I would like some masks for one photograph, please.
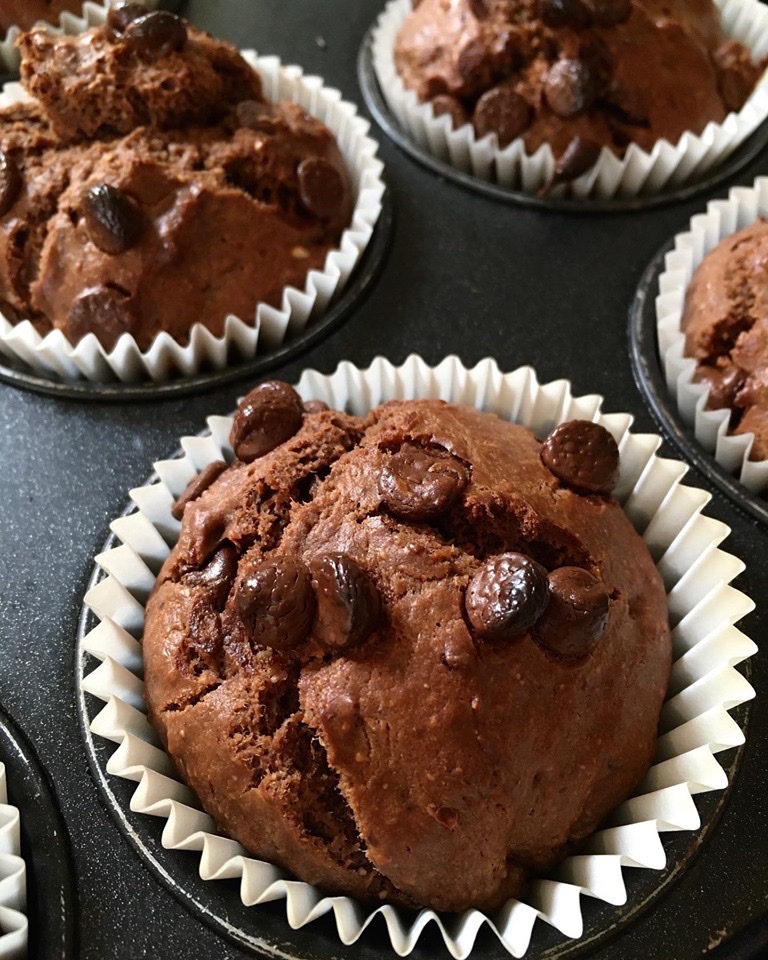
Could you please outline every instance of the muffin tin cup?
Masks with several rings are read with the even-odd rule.
[[[8,803],[5,763],[0,762],[0,960],[18,960],[26,956],[28,940],[28,921],[26,915],[26,865],[20,854],[21,831],[19,810]]]
[[[370,123],[358,116],[356,106],[343,100],[338,90],[325,87],[320,77],[306,76],[298,66],[283,66],[278,58],[246,50],[241,54],[261,74],[265,96],[272,101],[292,100],[326,124],[336,137],[351,179],[355,204],[350,224],[343,233],[339,246],[327,254],[323,270],[310,270],[303,290],[286,286],[279,309],[260,302],[251,321],[231,315],[226,318],[223,336],[217,337],[201,324],[193,325],[186,346],[162,331],[144,352],[133,337],[123,333],[112,352],[107,352],[92,333],[73,345],[59,329],[42,337],[28,319],[13,324],[0,313],[0,352],[36,372],[69,381],[166,383],[174,377],[193,377],[203,370],[222,371],[231,364],[233,356],[246,360],[277,349],[290,339],[299,337],[338,299],[370,241],[381,212],[384,192],[383,165],[376,157],[379,145],[367,135]],[[82,28],[103,23],[107,9],[86,4],[87,20],[67,20],[65,26]],[[8,83],[0,96],[0,108],[29,97],[19,83]]]
[[[434,924],[453,958],[469,957],[480,929],[487,925],[512,957],[524,956],[539,918],[569,939],[583,934],[582,894],[618,906],[628,901],[623,867],[662,871],[666,861],[662,833],[698,830],[702,822],[693,795],[727,788],[727,777],[714,754],[743,743],[743,732],[727,711],[755,696],[752,687],[734,667],[754,653],[757,647],[733,625],[755,606],[729,583],[745,568],[742,562],[717,548],[730,528],[701,514],[709,494],[680,484],[687,468],[680,462],[657,457],[660,437],[630,433],[631,415],[601,413],[601,396],[573,397],[567,380],[540,385],[532,368],[524,367],[504,375],[490,358],[467,370],[455,356],[432,368],[415,355],[398,368],[379,357],[365,371],[343,362],[331,377],[307,370],[296,387],[301,395],[359,415],[389,399],[432,397],[472,405],[524,424],[541,437],[563,420],[578,418],[598,421],[616,437],[622,456],[621,478],[615,494],[651,552],[667,588],[674,654],[670,686],[662,712],[655,762],[633,797],[619,807],[576,856],[569,857],[547,878],[534,880],[525,900],[512,900],[490,915],[471,909],[456,917],[423,910],[416,915],[387,905],[374,909],[346,897],[325,896],[311,885],[288,878],[279,868],[250,856],[238,843],[220,834],[177,775],[146,717],[143,696],[141,637],[146,603],[158,572],[178,536],[180,525],[171,515],[172,504],[193,477],[214,459],[233,456],[228,440],[231,417],[211,416],[206,435],[181,439],[182,457],[155,463],[156,474],[147,485],[130,492],[136,508],[113,522],[111,529],[122,545],[96,556],[98,574],[84,601],[99,623],[79,638],[81,707],[86,725],[85,693],[104,703],[85,733],[118,744],[105,766],[109,775],[137,783],[129,804],[132,811],[163,818],[162,844],[166,849],[197,852],[202,880],[239,879],[241,901],[247,906],[282,899],[289,925],[295,929],[328,914],[342,944],[355,943],[378,915],[383,919],[392,951],[402,956],[413,951],[424,929]]]
[[[685,335],[681,327],[687,289],[694,273],[706,255],[725,238],[749,225],[760,217],[768,217],[768,177],[759,177],[751,187],[733,187],[727,199],[710,201],[705,214],[698,214],[691,218],[688,231],[675,235],[674,246],[664,257],[664,268],[658,279],[658,295],[655,301],[656,331],[659,356],[668,391],[683,421],[692,431],[695,439],[726,473],[738,478],[748,496],[763,494],[768,488],[768,460],[756,461],[749,459],[754,439],[753,434],[729,435],[730,408],[707,410],[710,389],[707,384],[694,382],[697,362],[685,354]]]
[[[402,129],[417,146],[456,169],[479,180],[534,196],[547,184],[555,169],[555,158],[548,143],[529,155],[521,137],[500,150],[495,133],[478,139],[470,122],[454,131],[449,116],[435,116],[430,102],[420,103],[414,91],[406,89],[397,72],[394,59],[395,40],[401,26],[412,8],[411,0],[390,0],[372,31],[371,46],[373,68],[384,99]],[[699,135],[686,131],[675,145],[661,138],[649,152],[631,143],[622,159],[604,147],[594,167],[571,183],[556,186],[548,196],[555,201],[567,196],[584,201],[630,200],[671,191],[707,177],[768,119],[768,69],[740,111],[728,115],[721,125],[711,121]],[[713,0],[720,11],[725,35],[739,40],[751,51],[754,61],[768,55],[768,8],[758,0]]]

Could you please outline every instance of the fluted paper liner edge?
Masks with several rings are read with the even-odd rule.
[[[463,172],[507,188],[534,194],[548,182],[556,163],[550,145],[544,144],[533,154],[527,153],[522,137],[500,150],[495,133],[478,139],[470,122],[455,131],[448,116],[435,116],[430,102],[420,103],[414,91],[405,89],[394,63],[394,44],[401,25],[412,8],[411,0],[390,0],[375,25],[372,36],[373,66],[383,95],[403,131],[421,148]],[[721,124],[710,122],[699,135],[686,131],[676,144],[660,138],[649,152],[631,143],[622,159],[604,146],[596,165],[569,185],[556,186],[549,195],[554,198],[570,192],[575,199],[613,199],[650,195],[685,184],[704,175],[723,161],[768,118],[768,69],[740,111],[729,114]],[[768,9],[758,0],[715,0],[726,36],[740,40],[750,51],[755,61],[768,54]]]
[[[26,914],[26,865],[21,856],[20,843],[20,815],[18,809],[8,803],[5,763],[0,762],[0,960],[21,960],[27,955],[28,925]]]
[[[693,429],[695,439],[727,471],[734,474],[751,493],[759,494],[768,489],[768,460],[749,460],[754,438],[752,433],[729,435],[730,408],[707,410],[710,388],[704,383],[694,383],[697,361],[685,355],[685,335],[681,327],[687,289],[694,273],[706,255],[725,238],[751,224],[760,217],[768,217],[768,177],[758,177],[752,187],[733,187],[727,199],[710,201],[705,212],[692,217],[687,231],[674,236],[674,249],[665,256],[665,269],[659,276],[659,294],[655,301],[657,335],[659,354],[668,390],[675,400],[682,419]]]
[[[158,334],[147,351],[141,351],[134,337],[123,333],[111,353],[105,350],[92,333],[73,344],[57,329],[41,337],[29,320],[12,323],[0,313],[0,352],[39,372],[69,379],[83,379],[94,382],[165,382],[173,373],[191,377],[205,365],[217,371],[227,368],[233,352],[245,360],[282,345],[288,335],[295,336],[306,329],[342,291],[370,241],[381,211],[384,191],[383,164],[377,158],[378,144],[367,135],[370,125],[336,89],[324,86],[321,77],[304,75],[300,67],[282,64],[276,56],[261,56],[249,49],[240,53],[261,75],[265,95],[271,100],[293,100],[326,125],[334,133],[346,165],[356,199],[350,224],[342,235],[339,247],[328,251],[323,270],[309,270],[304,288],[285,287],[280,308],[260,302],[250,323],[231,314],[225,319],[224,333],[218,338],[200,323],[192,326],[186,347],[165,332]],[[71,34],[104,22],[108,7],[85,3],[85,18],[61,15],[65,31]],[[29,97],[19,83],[8,83],[0,95],[0,108]]]
[[[687,468],[680,462],[658,457],[659,436],[630,433],[631,415],[601,413],[601,396],[574,397],[566,379],[539,386],[534,369],[525,366],[504,375],[490,358],[468,370],[453,356],[433,368],[414,355],[398,367],[379,357],[364,371],[344,361],[330,377],[306,370],[296,387],[304,399],[323,399],[333,407],[361,414],[387,399],[433,397],[471,405],[524,424],[541,436],[566,419],[581,418],[600,422],[616,437],[621,453],[621,475],[616,495],[653,555],[668,592],[674,651],[671,685],[662,713],[656,761],[635,795],[614,813],[611,827],[595,833],[579,856],[569,857],[550,878],[534,882],[527,902],[511,900],[489,916],[472,909],[454,917],[423,909],[416,917],[387,904],[374,910],[346,897],[326,897],[311,885],[286,878],[280,869],[249,856],[239,844],[221,835],[176,774],[144,714],[141,639],[146,599],[181,527],[169,511],[191,478],[212,460],[233,455],[228,441],[231,417],[209,416],[207,435],[182,438],[183,457],[155,463],[158,480],[130,492],[138,510],[113,522],[112,530],[123,544],[95,558],[106,575],[84,598],[100,622],[83,638],[83,650],[102,662],[83,679],[82,688],[106,704],[91,722],[92,732],[119,745],[108,761],[107,773],[137,782],[130,809],[167,819],[162,842],[166,848],[199,852],[202,879],[241,878],[240,895],[246,906],[284,898],[288,923],[295,929],[333,910],[340,941],[354,944],[377,913],[384,918],[393,950],[402,957],[414,948],[424,927],[434,921],[454,959],[469,956],[479,928],[488,923],[512,957],[524,956],[537,917],[573,938],[584,931],[580,903],[582,893],[618,905],[627,901],[621,867],[664,868],[665,858],[660,832],[698,829],[699,817],[692,794],[724,788],[728,781],[714,754],[743,742],[743,733],[726,711],[754,696],[754,691],[734,666],[754,653],[757,647],[733,625],[755,605],[729,585],[744,564],[717,548],[730,528],[701,514],[710,494],[680,484]]]

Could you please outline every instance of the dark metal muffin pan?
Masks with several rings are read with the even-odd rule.
[[[287,926],[283,903],[243,909],[234,882],[204,883],[198,878],[196,856],[161,849],[161,821],[129,812],[130,785],[102,773],[112,746],[104,742],[86,743],[76,711],[81,663],[76,651],[82,601],[111,521],[125,508],[128,490],[144,482],[153,462],[177,449],[179,437],[200,431],[208,414],[229,412],[257,374],[243,367],[218,382],[195,383],[184,393],[153,390],[113,398],[20,390],[18,381],[0,384],[0,702],[28,736],[50,782],[73,854],[77,955],[84,960],[130,960],[142,956],[176,960],[241,960],[259,953],[316,960],[394,957],[382,926],[375,922],[355,947],[342,947],[328,918],[294,932]],[[408,156],[374,123],[395,216],[378,273],[344,318],[300,356],[277,357],[269,373],[293,382],[305,366],[331,372],[342,359],[364,367],[379,353],[398,363],[415,351],[432,364],[455,352],[468,367],[489,354],[507,371],[528,362],[542,380],[569,377],[575,393],[602,393],[605,411],[631,411],[636,431],[659,432],[648,402],[635,383],[627,335],[627,315],[643,273],[658,249],[713,197],[768,170],[766,151],[715,185],[636,210],[600,210],[587,217],[551,204],[527,206],[466,189]],[[698,836],[668,835],[669,868],[649,883],[647,871],[630,871],[628,907],[617,909],[586,901],[587,934],[575,943],[539,924],[528,958],[594,957],[603,960],[691,960],[702,957],[753,960],[768,950],[768,666],[759,654],[747,666],[758,699],[736,713],[748,736],[744,748],[718,757],[733,774],[728,791],[697,798],[706,828]],[[357,76],[357,58],[382,0],[190,0],[187,15],[201,27],[318,75],[366,112]],[[756,640],[768,631],[768,614],[762,604],[768,555],[767,532],[693,461],[689,483],[714,490],[707,512],[733,528],[724,546],[749,564],[735,585],[760,604],[739,626]],[[427,933],[413,954],[417,960],[444,960],[449,956],[437,934]],[[505,957],[492,933],[483,932],[472,956]],[[83,698],[84,718],[95,705]],[[681,456],[674,444],[662,452]]]

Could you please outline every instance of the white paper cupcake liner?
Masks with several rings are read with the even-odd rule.
[[[182,345],[163,331],[143,353],[134,338],[124,333],[111,353],[106,351],[92,333],[73,345],[58,329],[41,337],[29,320],[13,324],[0,313],[0,353],[21,361],[34,370],[68,379],[83,378],[93,382],[149,380],[162,383],[174,375],[191,376],[204,367],[218,371],[227,367],[233,353],[245,360],[267,350],[275,350],[288,336],[295,337],[323,313],[333,299],[341,293],[370,240],[382,208],[384,190],[383,165],[376,157],[378,144],[366,135],[371,125],[357,114],[357,107],[343,100],[339,91],[324,85],[320,77],[306,76],[298,66],[283,66],[278,58],[246,50],[241,54],[261,75],[265,96],[272,101],[289,100],[299,103],[306,111],[323,122],[335,135],[351,179],[355,203],[350,225],[343,233],[339,247],[328,252],[323,269],[309,271],[304,288],[285,287],[280,308],[260,303],[252,319],[227,316],[222,336],[216,337],[200,323],[191,328],[188,345]],[[69,33],[103,23],[107,8],[85,3],[86,18],[61,18]],[[0,97],[0,108],[29,97],[18,83],[6,84]]]
[[[751,685],[733,668],[758,648],[733,625],[754,608],[752,601],[729,585],[745,565],[717,548],[730,531],[723,523],[700,515],[710,494],[681,484],[687,466],[658,456],[659,436],[629,433],[630,414],[601,414],[601,396],[573,397],[567,380],[540,385],[530,366],[503,375],[494,361],[486,358],[469,371],[453,356],[432,369],[414,355],[398,368],[378,357],[366,371],[343,362],[331,377],[307,370],[296,387],[304,399],[316,398],[359,415],[391,398],[435,397],[471,405],[527,425],[541,437],[562,421],[580,417],[602,423],[615,437],[621,450],[621,476],[616,495],[636,528],[642,533],[667,587],[674,648],[674,661],[669,692],[662,713],[656,760],[636,794],[614,813],[609,827],[594,834],[580,854],[567,859],[549,879],[535,881],[526,902],[511,900],[489,916],[473,909],[459,915],[441,915],[426,909],[415,915],[388,905],[373,909],[344,896],[328,897],[309,884],[286,878],[281,869],[250,856],[237,842],[217,834],[216,827],[178,776],[146,717],[143,695],[141,638],[145,604],[161,567],[181,529],[170,509],[191,478],[214,459],[233,457],[229,441],[231,417],[209,416],[207,435],[182,438],[183,457],[155,463],[158,481],[130,491],[137,510],[110,525],[122,545],[95,557],[105,576],[84,598],[100,622],[83,640],[83,649],[101,662],[82,682],[83,689],[106,704],[91,722],[92,732],[119,745],[108,761],[107,773],[137,782],[130,809],[167,819],[162,836],[164,848],[198,852],[202,879],[240,878],[240,898],[246,906],[283,898],[288,922],[295,929],[333,910],[340,942],[354,944],[378,913],[384,918],[393,951],[403,957],[414,948],[424,927],[435,922],[452,957],[468,957],[480,928],[487,923],[513,957],[525,955],[537,917],[571,938],[582,935],[581,895],[619,905],[627,902],[622,867],[662,870],[666,861],[660,834],[671,830],[695,830],[701,825],[692,794],[726,788],[727,778],[713,754],[743,743],[743,733],[727,711],[755,695]]]
[[[754,439],[753,434],[729,435],[730,409],[706,410],[710,389],[707,384],[693,382],[697,365],[696,360],[685,355],[685,336],[681,326],[687,289],[694,273],[706,255],[726,237],[742,229],[761,217],[768,217],[768,177],[757,178],[752,187],[736,187],[731,189],[727,200],[709,201],[706,214],[698,214],[691,218],[688,231],[675,236],[675,248],[665,256],[665,269],[659,278],[659,294],[655,300],[659,355],[670,395],[675,399],[682,418],[693,430],[695,438],[725,470],[735,475],[750,492],[758,494],[768,489],[768,460],[754,461],[749,459]]]
[[[416,144],[437,158],[472,176],[512,189],[535,194],[549,181],[556,164],[550,145],[544,144],[534,154],[528,154],[520,137],[501,150],[495,133],[478,139],[470,122],[455,131],[448,116],[435,116],[430,102],[420,103],[415,92],[405,88],[394,65],[395,38],[412,7],[411,0],[390,0],[374,28],[372,39],[373,66],[383,95],[400,125]],[[649,152],[631,143],[622,159],[604,147],[595,166],[570,184],[553,188],[551,197],[563,196],[568,190],[574,198],[603,200],[655,194],[700,178],[719,164],[768,118],[768,74],[766,70],[740,112],[729,114],[722,124],[709,123],[699,136],[687,131],[675,145],[661,138]],[[758,0],[713,0],[720,11],[725,34],[742,42],[751,52],[754,62],[768,54],[768,8]]]
[[[28,922],[26,915],[26,865],[20,854],[20,816],[17,808],[8,804],[5,763],[0,762],[0,960],[19,960],[27,956]]]

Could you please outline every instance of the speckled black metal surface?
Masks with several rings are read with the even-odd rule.
[[[88,766],[75,708],[75,644],[82,597],[110,520],[123,510],[129,489],[145,480],[153,460],[171,455],[181,435],[199,431],[208,413],[230,411],[248,380],[208,386],[192,396],[105,403],[47,396],[0,383],[0,702],[33,744],[41,766],[53,783],[73,852],[80,956],[85,960],[133,960],[137,957],[232,960],[252,955],[186,906],[144,863],[105,806]],[[658,249],[711,197],[725,195],[732,178],[702,194],[654,210],[588,216],[518,207],[465,190],[417,164],[376,129],[395,213],[389,256],[374,286],[346,322],[304,355],[277,368],[282,379],[296,379],[304,365],[330,372],[342,358],[364,365],[380,352],[396,362],[417,351],[432,363],[455,351],[467,365],[492,354],[506,370],[530,362],[543,380],[567,376],[578,393],[603,393],[606,411],[632,411],[639,431],[659,429],[633,379],[627,336],[627,313],[642,273]],[[751,661],[751,680],[759,695],[748,711],[748,739],[725,803],[702,799],[704,816],[714,825],[699,849],[680,853],[673,840],[670,859],[680,865],[661,894],[642,914],[612,929],[608,941],[578,944],[566,952],[609,960],[692,960],[705,954],[733,960],[763,956],[768,948],[768,930],[762,917],[768,910],[768,673],[762,652]],[[361,104],[355,63],[362,40],[381,3],[376,0],[191,0],[186,9],[193,22],[233,40],[301,65]],[[768,627],[763,601],[768,545],[764,529],[694,470],[689,482],[714,490],[707,512],[733,527],[725,546],[749,563],[736,585],[758,601],[758,610],[740,625],[758,642]],[[379,928],[366,935],[361,947],[338,946],[327,921],[291,933],[280,904],[246,911],[252,935],[270,940],[273,949],[299,957],[391,957]],[[141,840],[158,849],[157,826],[128,819],[126,831],[141,829]],[[194,858],[184,859],[171,878],[176,884],[194,883]],[[765,153],[737,175],[744,184],[768,170]],[[415,957],[448,957],[435,938],[425,938]],[[476,957],[500,955],[491,935],[480,936]],[[551,956],[558,940],[553,934],[531,957]]]

